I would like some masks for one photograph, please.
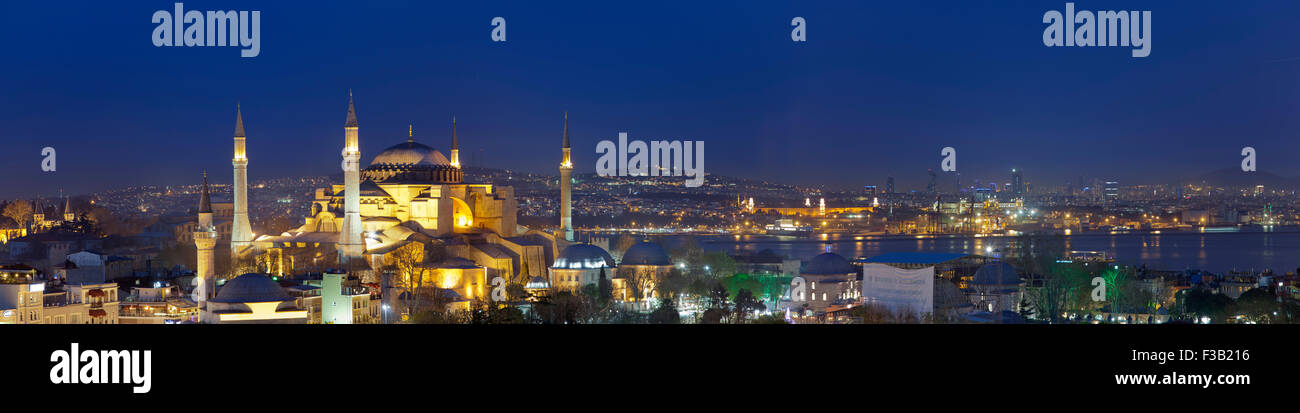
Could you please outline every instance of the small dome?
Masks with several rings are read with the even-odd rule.
[[[440,152],[426,145],[412,141],[408,141],[387,148],[374,157],[370,164],[372,166],[384,164],[405,165],[424,165],[433,166],[450,164],[449,160]]]
[[[212,301],[226,303],[247,303],[281,301],[293,300],[277,282],[273,281],[266,275],[254,273],[247,273],[226,282],[219,290],[216,296]]]
[[[992,285],[1015,286],[1020,284],[1021,280],[1015,268],[1006,262],[999,261],[983,265],[977,271],[972,280],[972,285]]]
[[[621,265],[649,265],[662,266],[671,265],[671,261],[668,254],[660,245],[646,241],[632,245],[623,255]]]
[[[827,252],[810,259],[801,274],[814,275],[842,275],[856,272],[848,260],[838,254]]]
[[[589,244],[574,244],[565,248],[557,258],[551,268],[558,269],[591,269],[605,267],[614,267],[615,263],[612,257],[602,248]]]
[[[533,276],[528,282],[525,286],[525,289],[545,289],[549,288],[549,283],[544,277],[538,276]]]

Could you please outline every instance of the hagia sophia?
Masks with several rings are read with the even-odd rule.
[[[406,140],[380,151],[362,168],[356,107],[350,91],[342,150],[344,183],[317,189],[302,226],[280,234],[254,234],[248,220],[247,169],[250,163],[241,111],[237,109],[234,143],[234,201],[230,233],[232,261],[256,262],[257,272],[236,277],[221,287],[216,286],[213,253],[217,232],[205,183],[194,237],[199,253],[195,296],[202,314],[200,322],[218,322],[223,319],[282,321],[293,308],[283,308],[284,294],[248,286],[274,284],[261,281],[272,276],[326,268],[341,268],[366,283],[378,284],[390,255],[411,243],[420,243],[425,254],[422,283],[453,292],[459,302],[488,301],[493,278],[526,286],[527,291],[576,290],[604,275],[610,279],[618,299],[628,301],[654,297],[654,282],[672,268],[667,252],[657,244],[642,242],[629,249],[619,266],[601,246],[575,242],[572,224],[572,161],[566,113],[561,148],[560,176],[561,208],[559,229],[552,233],[519,225],[513,187],[483,182],[465,182],[459,155],[459,144],[454,117],[448,153],[417,141],[411,126]],[[239,293],[230,290],[232,285],[243,291]],[[268,296],[278,300],[262,302]]]

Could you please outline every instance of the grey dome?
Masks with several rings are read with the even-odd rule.
[[[612,257],[602,248],[589,244],[574,244],[565,248],[556,259],[552,267],[555,269],[591,269],[605,267],[614,267],[615,263]]]
[[[241,303],[287,301],[292,299],[279,284],[272,280],[266,275],[254,273],[247,273],[226,282],[219,290],[215,298],[210,301],[225,303]]]
[[[370,164],[372,166],[385,164],[402,165],[424,165],[433,166],[450,164],[449,160],[440,152],[426,145],[412,141],[408,141],[387,148],[374,157]]]
[[[983,265],[977,271],[972,280],[972,285],[983,285],[987,286],[992,285],[1015,286],[1020,284],[1021,280],[1015,268],[1006,262],[999,261]]]
[[[671,265],[671,261],[667,253],[662,246],[650,242],[644,241],[634,245],[627,250],[623,255],[621,265],[652,265],[656,266],[667,265]]]
[[[819,255],[811,259],[807,264],[801,274],[816,275],[842,275],[856,272],[848,260],[838,254],[828,252]]]

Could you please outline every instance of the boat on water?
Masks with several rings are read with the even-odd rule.
[[[767,235],[790,236],[802,237],[812,235],[813,231],[813,227],[808,225],[799,225],[792,219],[778,219],[775,224],[770,224],[765,227],[765,232]]]

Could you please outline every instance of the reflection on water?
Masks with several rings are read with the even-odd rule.
[[[1294,271],[1300,264],[1300,231],[1285,232],[1182,232],[1158,234],[1079,234],[1067,238],[1066,248],[1070,250],[1101,251],[1121,263],[1133,265],[1145,264],[1151,268],[1173,270],[1192,268],[1219,272],[1231,270],[1261,270],[1269,268],[1279,272]],[[733,253],[758,251],[768,249],[798,259],[806,260],[829,249],[847,257],[870,256],[896,252],[943,252],[985,254],[1005,248],[1012,239],[1007,237],[873,238],[831,235],[824,240],[819,236],[812,238],[797,238],[747,235],[739,237],[703,237],[700,244],[707,250]],[[671,249],[681,239],[665,240]]]

